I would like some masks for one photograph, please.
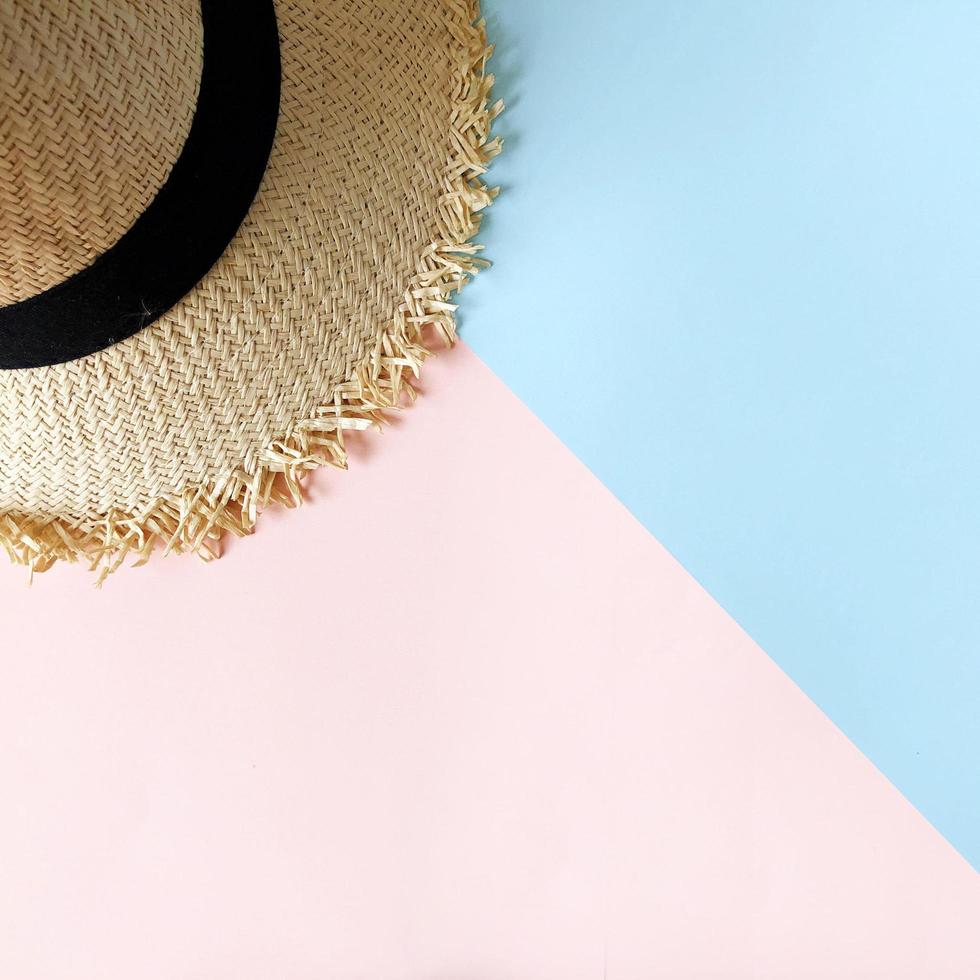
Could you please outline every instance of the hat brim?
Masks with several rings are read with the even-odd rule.
[[[453,294],[480,265],[473,239],[481,211],[494,197],[481,179],[500,144],[489,133],[500,104],[491,107],[487,43],[476,0],[276,1],[282,61],[281,111],[272,154],[258,194],[238,233],[209,274],[169,312],[142,332],[105,350],[61,365],[0,372],[0,540],[13,560],[41,572],[59,559],[84,559],[107,573],[134,552],[144,561],[159,543],[167,550],[215,556],[222,533],[248,534],[263,506],[273,501],[298,503],[300,479],[316,466],[345,464],[344,431],[374,426],[405,399],[435,336],[449,343],[455,337]]]

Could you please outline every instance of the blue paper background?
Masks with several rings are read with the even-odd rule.
[[[505,188],[483,234],[496,269],[467,293],[463,337],[628,506],[962,853],[980,867],[980,398],[980,3],[626,0],[600,5],[579,0],[483,0],[492,35],[501,47],[494,66],[510,109],[498,127],[509,143],[492,176]]]

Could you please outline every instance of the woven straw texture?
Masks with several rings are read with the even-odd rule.
[[[454,339],[452,295],[481,264],[469,242],[478,229],[478,212],[493,199],[481,178],[498,147],[488,131],[500,105],[489,106],[488,48],[475,0],[277,0],[283,70],[280,122],[268,169],[245,223],[211,273],[174,310],[128,341],[68,364],[0,373],[0,540],[14,560],[41,571],[57,559],[85,559],[105,573],[134,551],[144,560],[159,542],[168,550],[214,555],[222,532],[247,533],[269,501],[298,502],[300,477],[324,462],[344,466],[344,430],[372,426],[405,400],[433,336]],[[166,176],[189,126],[200,70],[199,15],[193,2],[74,1],[63,6],[59,30],[85,40],[43,54],[77,59],[59,77],[84,74],[80,62],[101,67],[88,104],[70,113],[72,136],[61,156],[88,152],[93,164],[59,163],[36,147],[65,129],[54,120],[32,125],[22,108],[27,95],[1,98],[19,148],[0,168],[1,239],[13,243],[0,256],[5,296],[21,297],[79,267],[123,232]],[[147,166],[134,187],[130,158],[117,147],[128,140],[136,118],[142,127],[133,140]],[[127,49],[150,43],[160,61],[137,71]],[[9,170],[31,155],[36,172],[27,183]],[[13,17],[53,5],[14,0]],[[50,37],[45,24],[34,23],[32,36]],[[31,199],[14,201],[15,188],[26,186]],[[31,272],[23,272],[30,248],[36,253]]]
[[[201,74],[202,30],[199,0],[53,3],[49,0],[14,0],[0,5],[0,282],[0,305],[7,305],[47,289],[84,268],[121,237],[156,194],[174,164],[190,128]]]

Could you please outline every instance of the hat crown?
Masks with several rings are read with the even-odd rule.
[[[162,187],[181,151],[192,122],[201,75],[203,43],[199,0],[4,0],[0,5],[0,307],[19,302],[58,284],[85,268],[123,236]]]

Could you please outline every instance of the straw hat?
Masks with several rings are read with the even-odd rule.
[[[13,559],[40,572],[59,559],[85,559],[106,573],[131,553],[145,560],[155,545],[214,556],[222,532],[248,533],[266,502],[298,502],[301,476],[323,463],[344,465],[344,431],[370,427],[403,401],[433,341],[454,338],[452,295],[481,263],[472,244],[480,211],[494,196],[480,180],[498,146],[488,132],[499,105],[489,106],[488,48],[475,0],[1,0],[0,5],[0,541]]]

